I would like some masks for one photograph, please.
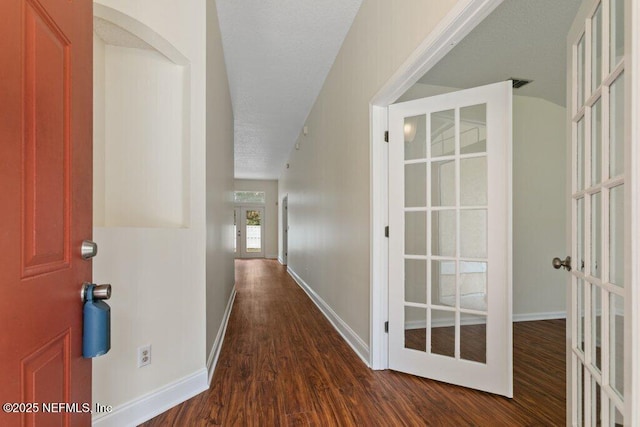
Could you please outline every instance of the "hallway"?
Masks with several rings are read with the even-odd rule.
[[[565,424],[565,391],[564,320],[514,323],[514,400],[390,371],[371,371],[355,354],[278,262],[273,260],[236,260],[236,297],[223,346],[210,389],[142,425],[146,426],[279,426],[283,425],[350,426],[430,425],[447,426],[558,426]]]

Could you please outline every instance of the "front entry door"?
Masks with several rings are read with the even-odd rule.
[[[631,291],[633,286],[631,265],[639,261],[631,255],[631,208],[634,195],[630,194],[631,143],[629,122],[630,96],[634,83],[629,78],[629,45],[625,41],[625,30],[631,23],[628,12],[629,3],[622,0],[586,1],[575,21],[568,39],[568,53],[571,65],[568,69],[568,87],[573,88],[568,103],[572,153],[571,160],[571,268],[570,273],[571,297],[568,301],[569,335],[571,339],[567,350],[569,395],[567,403],[569,424],[591,426],[637,425],[637,396],[630,398],[634,377],[631,340],[636,333],[632,319]]]
[[[288,260],[288,232],[289,228],[288,223],[288,195],[282,199],[282,263],[287,266]]]
[[[92,0],[1,0],[0,7],[0,323],[0,402],[25,405],[3,406],[0,416],[1,426],[78,426],[91,424],[91,361],[82,358],[82,304],[80,293],[83,282],[91,282],[91,262],[81,259],[81,242],[92,236]]]
[[[264,207],[235,207],[236,252],[236,257],[243,258],[262,258],[265,256],[264,239]]]
[[[491,85],[393,105],[389,107],[389,195],[389,257],[390,261],[389,300],[389,367],[395,370],[512,397],[511,243],[511,81]]]

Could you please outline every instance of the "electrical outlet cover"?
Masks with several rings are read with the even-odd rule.
[[[147,346],[142,346],[138,348],[138,356],[137,360],[138,364],[138,367],[142,367],[150,364],[151,362],[151,345],[145,345]]]

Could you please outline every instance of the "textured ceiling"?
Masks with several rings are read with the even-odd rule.
[[[420,83],[459,88],[468,88],[505,80],[511,77],[535,80],[513,93],[520,95],[538,97],[560,105],[565,105],[566,37],[582,0],[506,0],[500,6],[452,50],[432,69],[421,79]]]
[[[284,168],[285,163],[359,8],[362,0],[216,0],[235,119],[235,178],[256,179],[277,179]]]

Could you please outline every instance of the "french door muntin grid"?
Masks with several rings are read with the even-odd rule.
[[[475,319],[483,319],[486,325],[488,312],[486,306],[484,310],[475,310],[461,307],[461,265],[465,262],[483,263],[488,266],[488,257],[480,258],[463,257],[461,253],[461,212],[483,209],[488,214],[488,204],[463,206],[461,200],[461,162],[466,159],[487,158],[487,151],[465,154],[461,154],[461,134],[469,131],[461,129],[460,109],[474,106],[466,106],[454,108],[454,130],[455,150],[453,155],[433,156],[432,147],[437,142],[433,140],[431,116],[443,112],[435,110],[419,118],[425,120],[426,138],[426,158],[404,160],[404,166],[415,164],[425,164],[427,181],[425,207],[404,207],[405,216],[407,212],[426,212],[426,256],[404,254],[404,259],[425,260],[427,277],[426,304],[413,303],[405,300],[405,307],[425,308],[427,316],[426,323],[426,352],[431,354],[432,332],[432,310],[454,313],[454,359],[461,360],[460,328],[463,315],[468,315]],[[455,256],[434,255],[431,240],[438,238],[432,234],[433,228],[433,212],[455,211]],[[434,206],[432,191],[432,168],[434,163],[442,163],[454,161],[455,193],[455,205]],[[453,307],[433,302],[433,261],[455,263],[455,303]],[[487,289],[485,275],[485,294]],[[486,126],[486,114],[483,125]],[[485,182],[485,191],[489,183]],[[487,268],[484,274],[489,274]]]
[[[572,138],[572,157],[575,170],[572,180],[572,223],[583,229],[572,232],[572,246],[574,265],[572,272],[572,304],[574,308],[572,323],[572,424],[591,426],[601,421],[603,425],[614,425],[624,413],[624,399],[611,385],[611,376],[616,375],[615,360],[610,360],[611,346],[617,344],[610,335],[611,321],[611,302],[616,300],[616,295],[624,302],[626,288],[611,283],[610,256],[610,205],[612,189],[624,184],[624,171],[616,176],[610,176],[610,147],[611,87],[615,82],[623,83],[624,55],[618,63],[610,64],[611,7],[614,0],[603,0],[595,5],[585,22],[585,30],[573,45]],[[600,114],[601,127],[597,127],[598,122],[593,114]],[[593,229],[592,220],[599,226],[600,230]],[[601,348],[599,358],[597,351],[598,340]],[[614,323],[617,314],[614,310]],[[601,132],[599,137],[594,132]]]

